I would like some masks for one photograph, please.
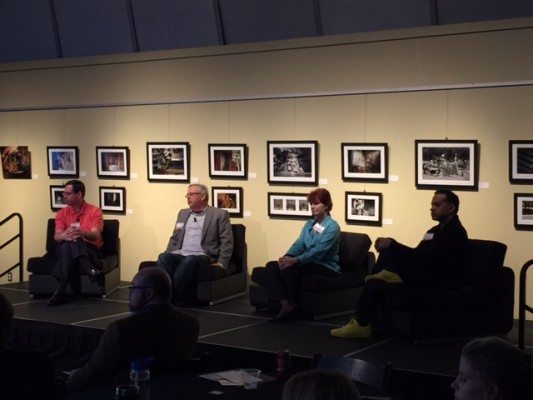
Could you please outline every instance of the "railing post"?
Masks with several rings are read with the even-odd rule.
[[[525,323],[526,311],[533,312],[533,308],[526,304],[527,272],[530,266],[533,265],[533,259],[526,262],[522,267],[520,271],[519,280],[519,316],[518,320],[519,325],[518,330],[518,347],[523,351],[525,347]]]

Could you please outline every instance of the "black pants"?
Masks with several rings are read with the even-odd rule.
[[[83,273],[88,274],[91,268],[97,268],[96,260],[101,257],[100,251],[95,247],[81,240],[74,241],[65,241],[58,243],[55,251],[57,259],[52,275],[58,280],[59,284],[57,290],[60,294],[65,292],[67,284],[70,284],[73,291],[78,294],[81,290],[80,275]]]

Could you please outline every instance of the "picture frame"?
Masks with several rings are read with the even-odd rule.
[[[99,191],[100,207],[103,213],[116,214],[126,214],[126,187],[116,187],[100,186]]]
[[[190,144],[187,142],[147,142],[147,154],[148,182],[176,182],[176,181],[188,183],[190,180]]]
[[[513,184],[533,184],[533,141],[519,140],[509,140],[509,181]]]
[[[267,141],[268,179],[269,184],[311,185],[316,186],[318,182],[318,141]]]
[[[50,178],[79,178],[79,150],[77,146],[47,146],[48,174]]]
[[[451,190],[478,190],[478,174],[479,157],[478,144],[477,140],[415,140],[416,187],[419,189],[437,189],[445,187]]]
[[[102,147],[96,146],[97,166],[97,175],[99,179],[129,179],[130,175],[129,147]]]
[[[2,167],[2,174],[4,179],[32,179],[32,170],[31,153],[28,146],[0,146],[0,156]]]
[[[341,143],[342,167],[342,177],[343,181],[388,183],[388,143]]]
[[[247,169],[248,159],[247,144],[208,144],[209,176],[213,179],[221,178],[228,179],[247,179]]]
[[[268,214],[270,218],[299,219],[308,219],[312,217],[310,206],[307,199],[308,194],[298,193],[268,193]]]
[[[230,217],[234,217],[243,218],[243,187],[212,187],[212,202],[213,206],[218,208],[225,209],[230,215]]]
[[[345,217],[346,223],[351,224],[374,226],[382,226],[382,221],[383,199],[382,193],[358,192],[345,192]]]
[[[514,193],[514,225],[516,230],[533,230],[533,193]]]
[[[50,200],[51,208],[53,211],[57,211],[67,206],[67,205],[64,201],[64,195],[63,197],[64,190],[64,186],[62,185],[50,185]]]

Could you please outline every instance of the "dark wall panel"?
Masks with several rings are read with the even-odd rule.
[[[533,16],[533,0],[471,0],[467,1],[463,0],[436,0],[437,3],[438,17],[439,24],[447,24],[469,22],[522,17],[529,16]]]
[[[219,0],[222,24],[226,44],[264,41],[316,36],[318,34],[317,19],[313,1],[306,0]]]
[[[323,31],[324,35],[329,35],[402,28],[432,25],[436,23],[434,4],[434,0],[319,0]]]
[[[140,51],[147,51],[194,47],[210,46],[222,44],[219,36],[218,21],[218,16],[215,9],[215,0],[183,0],[179,1],[173,0],[132,0],[133,13],[138,42]]]
[[[135,51],[128,0],[55,0],[55,4],[60,40],[64,57],[72,57],[131,52]]]
[[[0,62],[34,60],[40,59],[55,58],[58,56],[58,49],[56,43],[56,37],[50,7],[48,1],[38,0],[2,0],[0,3]]]

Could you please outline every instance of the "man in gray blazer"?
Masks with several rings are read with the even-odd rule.
[[[199,184],[190,184],[186,196],[189,207],[179,211],[176,223],[165,252],[160,254],[157,261],[157,266],[165,270],[172,279],[174,292],[173,296],[175,301],[189,301],[194,300],[196,291],[195,279],[198,268],[210,265],[217,268],[227,268],[233,251],[233,237],[228,211],[208,205],[209,196],[207,186]]]

